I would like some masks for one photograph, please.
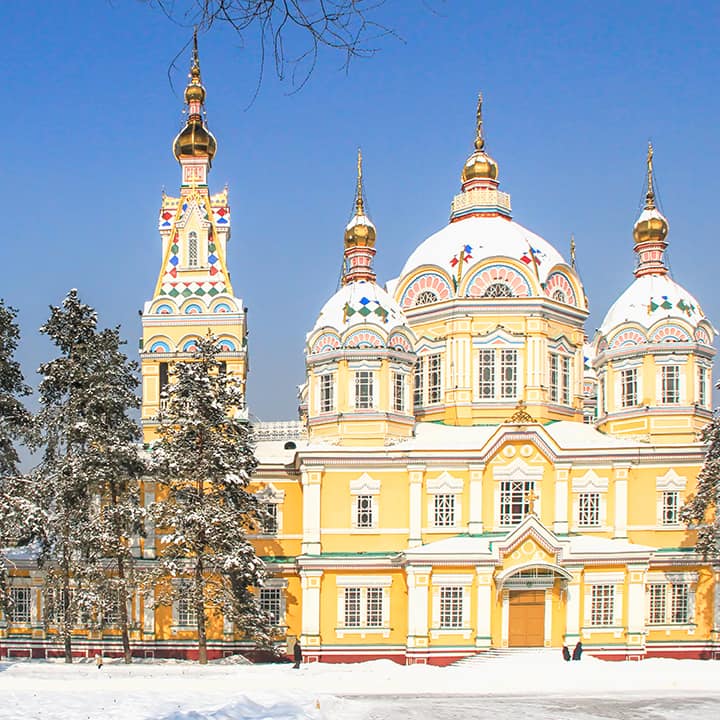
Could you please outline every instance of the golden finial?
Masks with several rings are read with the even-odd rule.
[[[483,135],[482,105],[483,98],[481,91],[478,95],[477,109],[476,114],[476,136],[474,144],[475,149],[479,151],[484,150],[485,142]]]
[[[570,247],[570,253],[571,266],[574,270],[576,266],[576,245],[574,237],[574,234],[571,234]]]
[[[356,202],[355,204],[356,208],[356,216],[364,216],[363,190],[362,181],[362,156],[361,149],[358,147],[357,168],[357,179]]]
[[[655,201],[653,170],[653,155],[654,153],[652,143],[648,141],[647,166],[647,189],[645,210],[655,209]]]

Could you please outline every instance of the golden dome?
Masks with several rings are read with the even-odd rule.
[[[188,104],[195,102],[204,103],[206,94],[204,87],[201,85],[189,84],[186,89],[184,94],[185,102]]]
[[[479,93],[476,116],[476,137],[474,143],[475,150],[468,159],[465,164],[462,171],[461,178],[463,183],[473,179],[488,179],[496,181],[498,176],[498,166],[495,160],[488,155],[485,151],[485,141],[483,135],[482,104],[482,94]]]
[[[362,155],[360,150],[358,150],[357,173],[357,185],[355,205],[355,213],[353,217],[346,227],[344,237],[345,246],[363,246],[374,247],[376,239],[376,230],[374,225],[365,213],[363,196],[362,175]]]
[[[647,242],[664,242],[669,230],[669,223],[656,207],[655,200],[653,173],[653,147],[649,142],[647,160],[647,186],[646,203],[642,213],[636,222],[633,229],[633,236],[636,244]]]
[[[198,157],[207,156],[211,162],[216,153],[217,145],[216,139],[213,135],[204,125],[199,117],[191,117],[183,129],[176,137],[173,146],[173,151],[176,158],[179,162],[181,156],[187,156]]]

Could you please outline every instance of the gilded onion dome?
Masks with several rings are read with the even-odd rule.
[[[668,234],[669,224],[666,218],[660,213],[655,204],[654,182],[653,175],[653,147],[649,142],[647,161],[647,190],[645,206],[633,229],[633,236],[636,244],[648,242],[656,243],[664,241]]]
[[[374,247],[376,239],[376,230],[374,225],[365,213],[363,196],[362,159],[362,154],[360,149],[358,149],[357,170],[357,184],[355,204],[355,212],[353,217],[346,227],[344,237],[345,248],[348,249],[353,246],[361,246]]]
[[[174,140],[173,149],[175,157],[179,161],[182,156],[189,157],[208,157],[210,164],[216,153],[217,145],[215,137],[205,126],[202,116],[202,108],[207,94],[202,84],[197,43],[197,36],[195,32],[192,63],[189,75],[189,82],[185,90],[184,97],[185,101],[188,106],[188,119],[184,127]]]
[[[476,179],[488,179],[496,182],[498,176],[498,166],[495,160],[488,155],[485,151],[485,140],[483,134],[482,105],[482,94],[479,94],[478,99],[476,118],[476,135],[474,143],[474,151],[467,160],[463,168],[461,178],[463,183]]]

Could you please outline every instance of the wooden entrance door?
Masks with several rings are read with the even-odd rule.
[[[509,599],[509,647],[542,647],[544,643],[545,592],[541,590],[529,590],[527,591],[511,591]]]

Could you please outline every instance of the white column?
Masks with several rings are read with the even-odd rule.
[[[720,635],[720,565],[715,565],[713,568],[714,590],[713,597],[713,615],[712,632]]]
[[[155,546],[155,527],[153,521],[148,514],[144,524],[145,535],[143,543],[143,551],[142,556],[146,559],[154,559],[156,555]],[[144,483],[144,507],[147,508],[155,501],[155,483],[147,480]]]
[[[303,531],[302,554],[319,555],[321,551],[320,524],[320,499],[321,481],[323,466],[314,466],[310,468],[303,465],[301,469],[301,479],[303,490]]]
[[[477,608],[475,645],[479,648],[489,648],[492,643],[491,631],[492,597],[492,569],[484,567],[476,567],[477,593]]]
[[[143,594],[143,635],[154,635],[155,629],[155,617],[153,591]]]
[[[422,485],[425,468],[425,465],[407,465],[409,480],[409,530],[408,545],[410,548],[422,545]]]
[[[639,649],[644,649],[645,629],[645,574],[647,570],[647,565],[628,565],[628,601],[627,632],[628,644]]]
[[[627,533],[628,491],[628,481],[629,463],[613,463],[614,474],[615,508],[614,531],[613,538],[627,538]]]
[[[552,621],[553,599],[553,589],[552,588],[546,588],[544,594],[544,647],[551,647],[552,643]]]
[[[565,569],[572,574],[572,578],[568,583],[566,591],[566,616],[565,645],[572,647],[580,638],[580,609],[581,589],[580,578],[582,570],[582,566],[566,566]]]
[[[300,569],[302,594],[301,603],[302,615],[301,644],[316,647],[320,645],[320,594],[322,570],[316,570]]]
[[[501,646],[504,648],[508,647],[509,641],[509,590],[502,590],[502,602],[501,625]]]
[[[407,566],[406,571],[408,590],[408,629],[407,644],[408,648],[426,648],[428,644],[428,603],[429,583],[431,566]]]
[[[469,490],[470,498],[468,533],[472,534],[481,534],[483,531],[483,522],[482,518],[483,510],[482,500],[484,463],[469,464],[470,482],[470,486]]]
[[[569,530],[568,505],[568,481],[571,464],[556,464],[555,494],[555,517],[553,527],[555,534],[567,534]]]

